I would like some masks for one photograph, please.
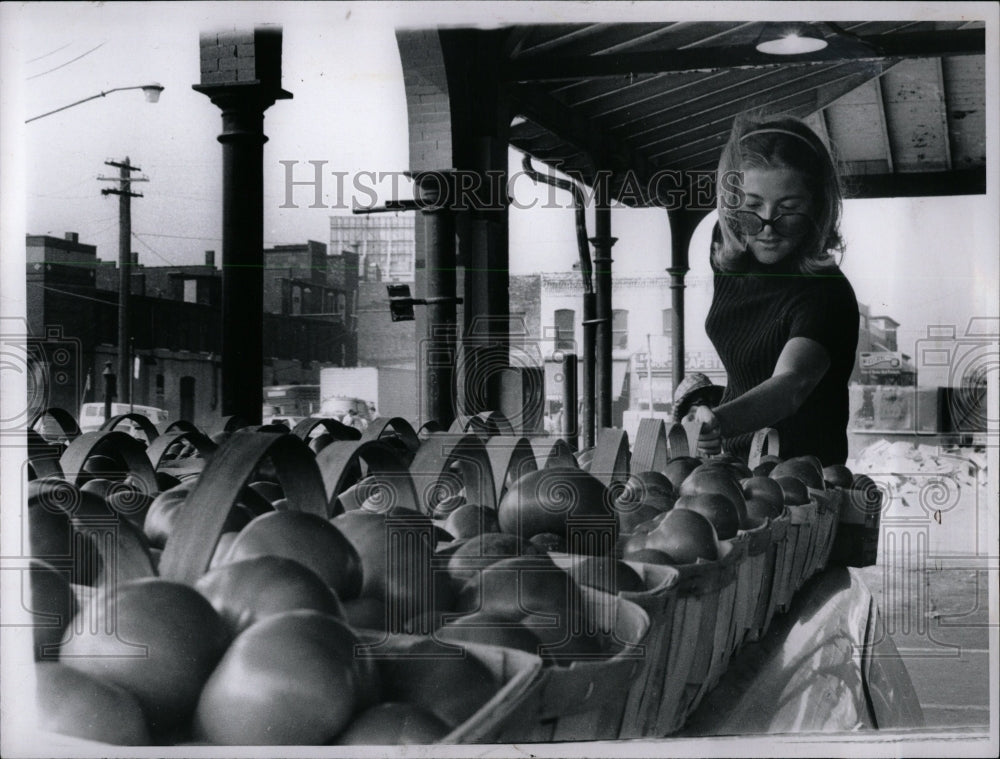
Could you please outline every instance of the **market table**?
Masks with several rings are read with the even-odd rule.
[[[787,613],[776,616],[762,640],[746,644],[732,659],[725,674],[692,715],[678,737],[851,731],[869,729],[897,729],[923,727],[923,717],[917,695],[891,637],[885,633],[879,609],[858,570],[831,566],[801,587]]]

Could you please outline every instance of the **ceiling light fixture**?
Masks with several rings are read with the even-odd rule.
[[[755,47],[759,52],[771,55],[796,55],[810,53],[825,49],[828,45],[821,30],[816,28],[811,24],[804,23],[791,26],[782,25],[776,33],[761,41]]]

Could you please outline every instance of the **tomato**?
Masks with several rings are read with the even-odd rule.
[[[836,464],[823,468],[823,477],[825,482],[832,487],[838,487],[847,489],[851,488],[853,481],[853,474],[849,468],[844,465]]]
[[[599,557],[593,556],[584,558],[580,561],[572,564],[569,571],[571,575],[578,585],[592,587],[613,595],[623,591],[638,592],[645,590],[645,585],[640,575],[629,565],[610,556]]]
[[[471,579],[462,586],[455,604],[455,610],[471,613],[482,610],[509,617],[518,618],[530,613],[554,614],[561,620],[568,620],[571,610],[583,609],[581,593],[568,572],[559,567],[546,555],[533,556],[529,555],[502,559],[479,571],[479,576]]]
[[[447,724],[431,712],[415,704],[402,702],[385,702],[376,705],[360,713],[333,743],[337,745],[363,745],[368,746],[391,745],[425,745],[435,743],[451,732]]]
[[[433,513],[433,517],[439,519],[447,519],[449,515],[460,507],[466,505],[467,501],[464,495],[451,495],[438,502],[434,508]]]
[[[787,505],[804,505],[808,503],[810,499],[807,487],[800,479],[790,476],[782,476],[774,478],[781,488],[783,492],[784,503]]]
[[[606,516],[608,529],[613,531],[617,519],[608,492],[602,483],[591,475],[582,471],[566,467],[562,468],[549,468],[529,473],[518,479],[504,495],[498,508],[499,523],[503,532],[516,535],[526,540],[539,533],[551,533],[567,536],[569,550],[593,551],[595,546],[575,545],[571,534],[573,521],[577,519],[587,520]]]
[[[194,738],[227,745],[312,745],[329,743],[349,724],[358,707],[362,675],[355,664],[355,648],[359,643],[358,638],[343,622],[329,615],[310,610],[301,610],[274,615],[257,622],[237,637],[206,683],[198,700],[192,725]]]
[[[165,492],[158,494],[147,510],[143,524],[143,530],[153,548],[163,548],[173,530],[182,511],[181,510],[190,492],[196,485],[196,480],[187,480]],[[230,512],[223,527],[223,531],[238,531],[250,522],[253,515],[237,503]]]
[[[431,712],[452,729],[463,723],[479,710],[496,692],[501,685],[487,665],[473,655],[456,655],[453,650],[433,640],[427,639],[399,650],[399,656],[391,656],[392,647],[382,647],[386,657],[377,659],[382,686],[383,701],[399,701],[416,704]]]
[[[684,480],[696,469],[703,463],[697,458],[689,456],[678,456],[669,460],[665,466],[663,473],[670,481],[675,492],[679,489]]]
[[[682,482],[679,492],[681,496],[714,493],[727,497],[737,509],[740,527],[748,526],[746,505],[744,496],[739,484],[739,479],[729,468],[722,465],[711,466],[705,465],[694,471]]]
[[[301,609],[310,609],[343,619],[344,611],[334,591],[314,572],[297,561],[273,555],[265,555],[224,565],[205,574],[195,583],[195,588],[205,596],[226,622],[235,636],[257,621],[274,614]]]
[[[658,526],[645,536],[644,548],[663,552],[680,564],[694,563],[698,559],[717,560],[719,556],[718,538],[715,529],[710,521],[698,512],[682,508],[676,508],[666,514]]]
[[[30,559],[28,574],[21,576],[30,582],[31,594],[29,603],[25,603],[25,599],[20,601],[20,605],[27,611],[34,615],[33,626],[34,656],[36,661],[58,659],[58,645],[63,641],[66,629],[79,607],[66,573],[58,571],[50,565],[37,559]]]
[[[386,617],[394,626],[431,609],[450,609],[452,601],[452,587],[446,572],[433,572],[434,525],[429,517],[407,510],[395,510],[386,514],[356,510],[347,512],[331,520],[353,546],[360,558],[363,581],[360,595],[381,600],[385,603]]]
[[[466,504],[451,511],[443,527],[456,538],[463,538],[470,537],[487,532],[500,533],[500,527],[495,510],[478,505]]]
[[[677,561],[668,554],[662,551],[654,549],[641,548],[627,552],[624,556],[626,560],[645,563],[671,565],[682,563]]]
[[[38,727],[42,730],[92,741],[117,745],[150,745],[151,739],[142,709],[137,699],[125,689],[104,680],[57,662],[38,662],[35,667]]]
[[[624,488],[613,505],[618,515],[620,530],[625,533],[631,533],[640,525],[673,508],[676,499],[673,493],[673,486],[667,477],[657,472],[646,472],[631,475]]]
[[[538,533],[530,538],[529,544],[543,553],[552,551],[559,552],[567,552],[567,546],[565,537],[551,533]]]
[[[274,511],[257,517],[241,531],[234,541],[226,557],[226,564],[266,555],[284,557],[298,562],[314,572],[343,600],[354,598],[360,594],[362,586],[362,570],[361,559],[354,547],[341,531],[321,516],[297,511]]]
[[[90,538],[84,536],[73,526],[69,512],[76,513],[89,510],[92,503],[103,504],[95,495],[83,492],[70,483],[45,479],[30,481],[28,492],[28,534],[31,557],[60,566],[69,565],[69,583],[92,586],[100,576],[104,566],[104,561],[96,545]],[[103,514],[108,515],[106,506]]]
[[[774,479],[785,477],[794,477],[798,479],[805,485],[810,488],[821,490],[825,489],[821,467],[817,468],[813,461],[806,457],[796,457],[787,460],[775,466],[771,471],[770,476]]]
[[[768,477],[754,476],[740,481],[747,499],[747,509],[750,516],[758,519],[773,518],[779,517],[784,510],[784,494],[779,483],[775,480]]]
[[[676,501],[675,509],[688,509],[696,512],[707,518],[715,529],[718,539],[725,540],[735,537],[740,527],[740,518],[735,506],[729,498],[717,493],[699,493],[701,494],[683,496]]]
[[[539,655],[540,638],[530,629],[520,622],[518,618],[490,612],[479,612],[466,615],[445,624],[437,629],[434,634],[435,639],[451,644],[474,643],[518,649],[534,655]]]
[[[151,728],[158,731],[179,725],[191,715],[202,687],[231,639],[226,624],[206,599],[190,586],[157,578],[146,578],[122,583],[110,590],[101,589],[79,613],[82,617],[79,628],[61,647],[60,661],[77,670],[126,689],[137,698]]]

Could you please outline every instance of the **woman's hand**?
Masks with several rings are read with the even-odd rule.
[[[718,455],[721,451],[722,438],[720,422],[714,412],[708,406],[693,406],[685,419],[686,422],[701,424],[697,446],[699,455]]]

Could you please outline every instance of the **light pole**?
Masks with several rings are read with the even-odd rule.
[[[100,92],[96,94],[34,117],[26,119],[25,123],[28,123],[100,97],[104,97],[111,93],[121,91],[141,89],[144,93],[147,102],[158,103],[159,95],[165,88],[156,82],[150,84],[134,86],[113,88],[109,90]]]
[[[119,221],[119,282],[118,305],[118,358],[119,366],[117,384],[121,392],[129,392],[128,401],[132,403],[131,369],[129,362],[131,341],[129,337],[130,307],[131,221],[129,200],[133,196],[142,196],[131,192],[131,182],[149,180],[131,177],[131,171],[137,170],[126,157],[124,163],[111,161],[105,163],[120,168],[119,190],[102,190],[102,194],[118,194],[120,198]],[[164,87],[157,82],[147,84],[113,88],[96,94],[28,119],[24,123],[29,123],[115,92],[131,90],[142,90],[147,102],[157,103]],[[98,177],[99,180],[106,180],[106,177]]]

